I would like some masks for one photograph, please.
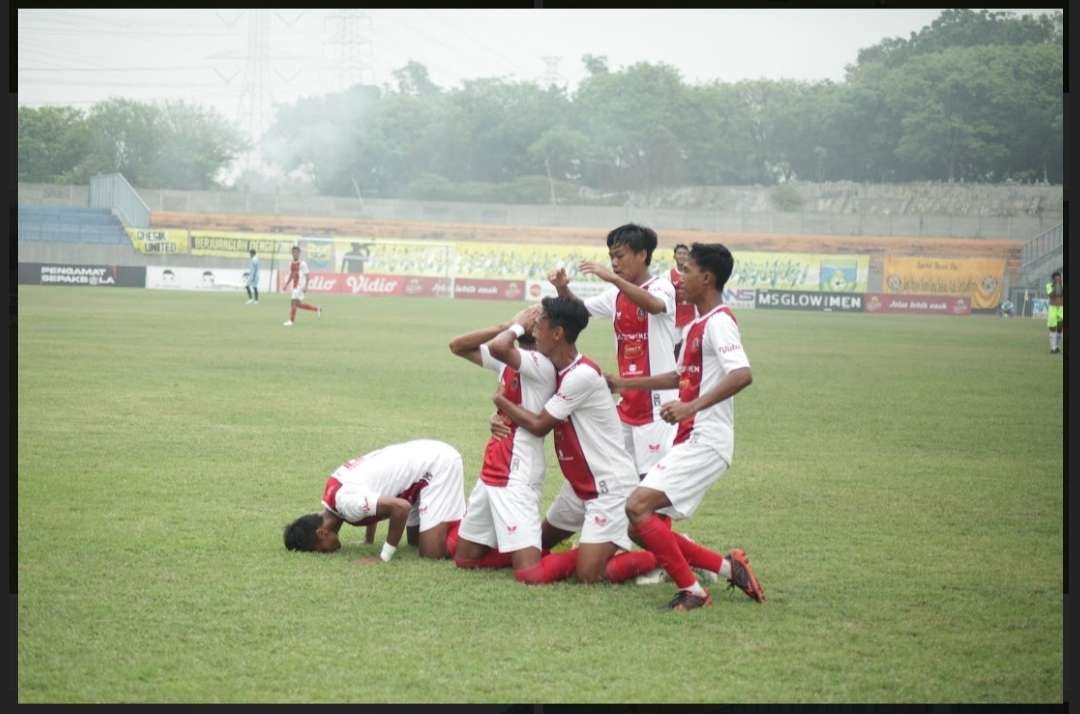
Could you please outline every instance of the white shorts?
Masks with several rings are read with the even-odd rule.
[[[432,469],[430,482],[420,491],[419,496],[408,516],[406,526],[413,527],[418,525],[421,532],[426,531],[444,522],[456,521],[462,518],[465,512],[465,507],[462,460],[460,454],[448,449],[445,456]]]
[[[304,291],[300,288],[293,288],[291,295],[291,299],[303,301],[305,295]]]
[[[540,506],[542,495],[541,489],[519,481],[512,481],[503,487],[490,486],[479,479],[469,497],[467,509],[459,530],[459,537],[475,543],[498,549],[503,554],[531,547],[541,549],[541,523]]]
[[[621,489],[618,493],[610,492],[585,501],[579,498],[568,482],[564,482],[563,486],[558,495],[547,511],[546,520],[553,526],[564,531],[575,532],[580,531],[579,543],[601,543],[610,542],[625,550],[632,549],[632,543],[628,535],[629,521],[625,511],[626,500],[632,488]]]
[[[677,425],[668,423],[662,420],[658,420],[653,422],[641,425],[634,425],[622,424],[625,447],[627,452],[632,457],[636,469],[635,473],[639,476],[646,474],[670,449],[677,432]]]
[[[677,519],[688,518],[696,511],[709,488],[718,480],[728,468],[728,464],[712,447],[687,441],[673,446],[650,470],[639,485],[663,492],[673,506],[658,510]]]

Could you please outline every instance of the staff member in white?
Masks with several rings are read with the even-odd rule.
[[[678,370],[640,380],[608,376],[608,383],[617,390],[628,385],[679,389],[679,399],[661,405],[661,417],[679,427],[671,450],[653,466],[627,500],[626,510],[632,529],[680,588],[669,606],[676,610],[688,610],[712,604],[711,595],[699,584],[671,530],[656,515],[660,510],[677,519],[689,518],[699,506],[706,492],[726,471],[731,462],[734,445],[734,396],[752,382],[752,375],[733,313],[722,301],[723,288],[732,272],[734,260],[729,250],[721,244],[693,244],[684,276],[686,295],[701,315],[685,329]],[[742,549],[735,548],[717,562],[716,572],[758,602],[764,601],[763,591]]]

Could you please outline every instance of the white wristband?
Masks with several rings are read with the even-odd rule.
[[[384,543],[380,556],[381,560],[385,562],[390,561],[396,551],[396,546],[393,546],[388,543]]]
[[[521,337],[526,331],[524,327],[517,323],[513,323],[508,329],[514,333],[516,337]]]

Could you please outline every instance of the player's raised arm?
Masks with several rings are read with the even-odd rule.
[[[577,300],[581,300],[569,289],[569,279],[567,274],[565,268],[560,266],[548,274],[548,280],[555,288],[559,297]]]
[[[511,323],[504,322],[490,327],[456,336],[449,342],[449,349],[455,355],[468,360],[478,365],[482,365],[480,346],[494,338],[509,327]]]
[[[488,344],[488,348],[492,356],[516,370],[521,368],[521,355],[515,344],[515,340],[525,334],[531,334],[534,327],[542,312],[542,307],[538,305],[533,305],[518,312],[511,320],[504,329],[497,334]]]
[[[580,269],[582,273],[594,276],[617,287],[629,299],[639,307],[651,314],[659,314],[666,312],[666,306],[663,300],[652,294],[647,290],[617,275],[608,267],[598,262],[585,260],[581,262]]]

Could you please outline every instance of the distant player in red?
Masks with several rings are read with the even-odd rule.
[[[283,323],[284,326],[293,326],[297,308],[315,312],[321,317],[321,309],[314,305],[304,302],[304,297],[308,287],[309,271],[306,262],[300,259],[300,246],[292,246],[292,260],[289,267],[289,275],[281,290],[287,290],[292,284],[291,304],[289,320]]]
[[[669,276],[676,292],[675,323],[676,328],[679,333],[678,341],[675,347],[676,359],[681,347],[681,333],[684,327],[694,320],[696,316],[696,310],[693,304],[687,301],[682,277],[686,269],[686,263],[689,256],[689,247],[682,243],[675,245],[674,252],[675,266],[671,268]]]
[[[699,546],[683,544],[658,515],[659,510],[676,519],[689,518],[699,506],[706,492],[727,471],[734,451],[734,396],[752,382],[751,370],[732,311],[722,301],[723,289],[733,270],[733,257],[724,245],[694,243],[684,277],[687,296],[701,315],[687,327],[678,370],[637,380],[608,375],[608,381],[614,389],[641,383],[651,388],[678,387],[679,397],[661,406],[661,415],[667,422],[679,425],[673,448],[653,466],[627,500],[626,509],[633,531],[680,588],[669,606],[675,610],[688,610],[712,604],[711,596],[696,580],[686,553],[690,551],[704,568],[728,579],[732,587],[738,587],[754,600],[762,603],[765,596],[743,550],[735,548],[724,557]]]

